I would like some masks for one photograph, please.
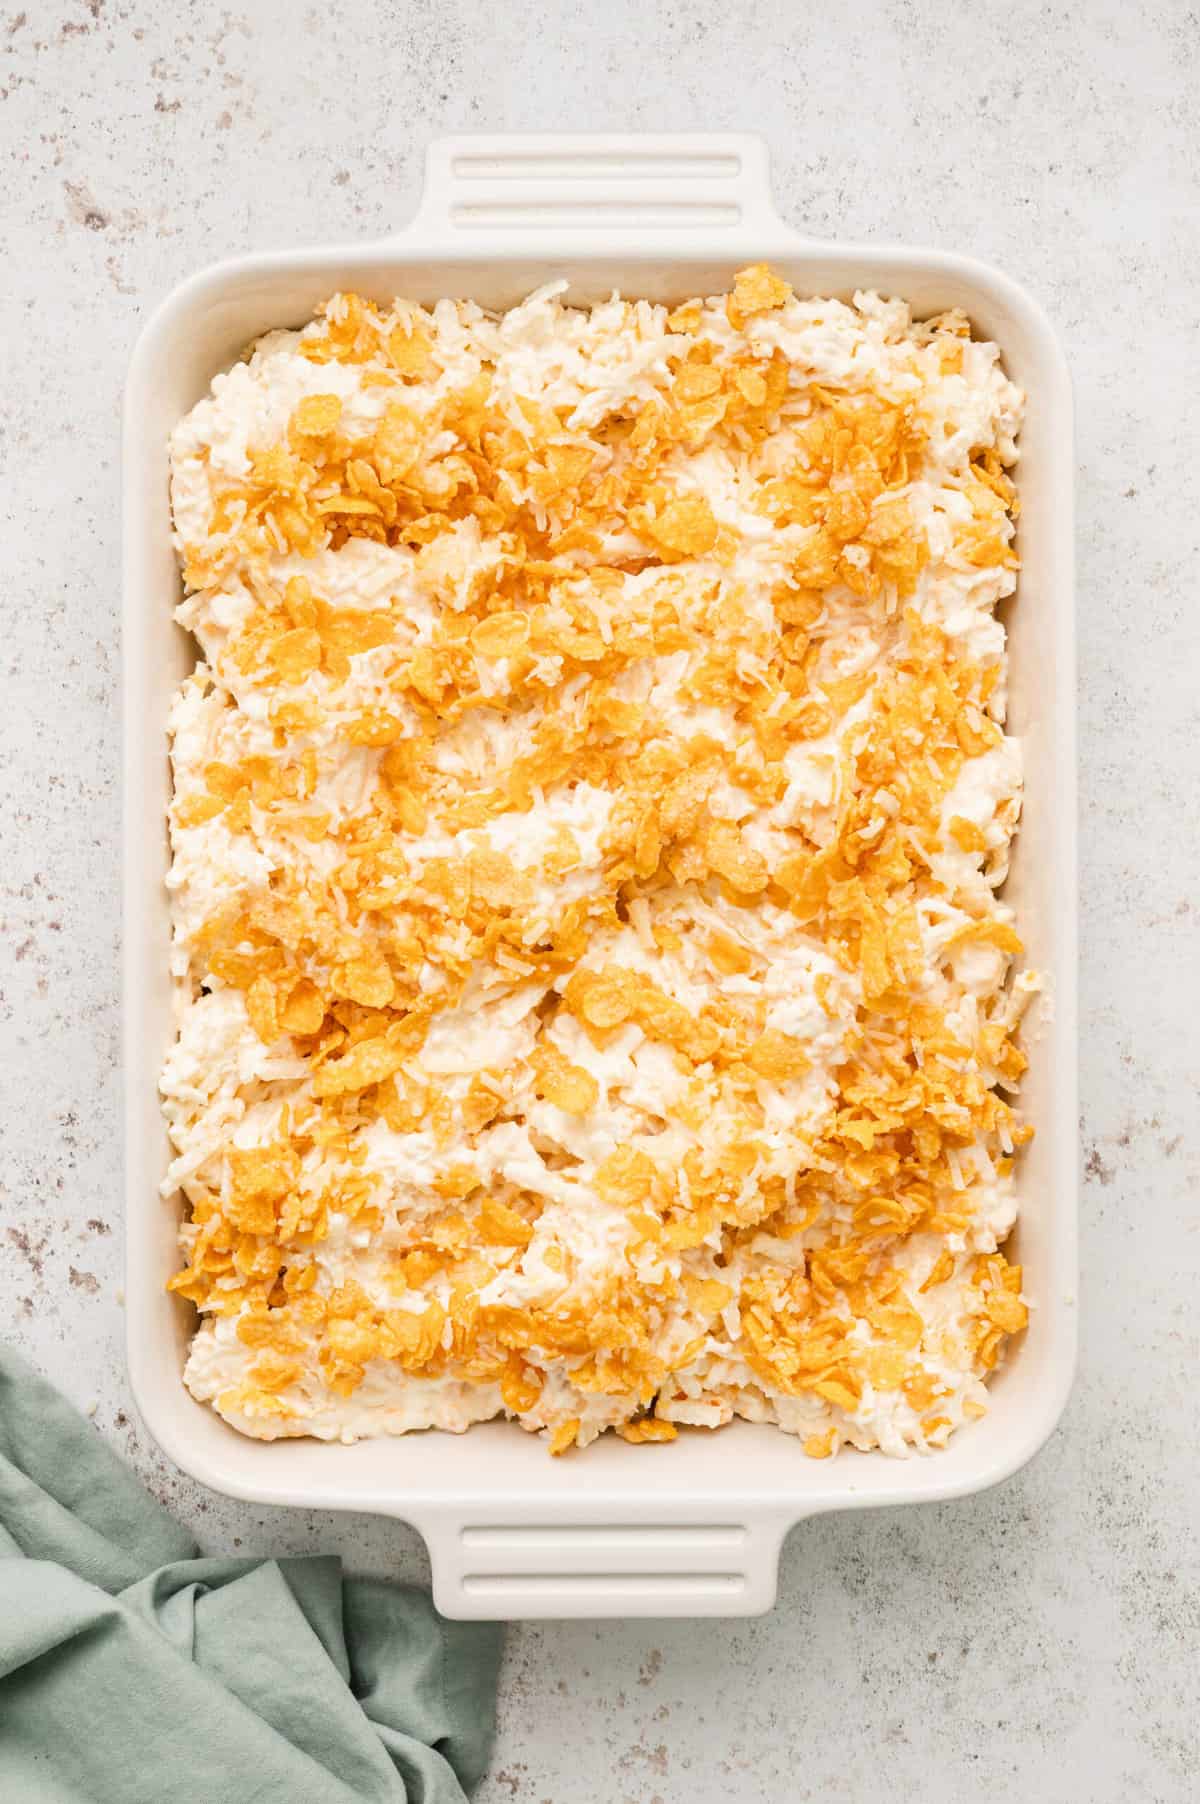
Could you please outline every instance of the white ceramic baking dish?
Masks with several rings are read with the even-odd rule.
[[[151,318],[138,341],[127,385],[124,437],[124,902],[128,1357],[134,1394],[148,1427],[174,1462],[213,1489],[251,1501],[387,1513],[415,1525],[429,1544],[436,1604],[450,1617],[738,1615],[764,1611],[774,1600],[780,1543],[791,1526],[820,1512],[959,1497],[1004,1479],[1037,1452],[1057,1422],[1071,1383],[1075,1354],[1076,1217],[1075,918],[1071,400],[1065,362],[1045,316],[1019,287],[982,265],[942,253],[812,242],[783,225],[772,210],[765,146],[752,136],[459,138],[432,147],[420,212],[407,230],[377,243],[253,256],[213,267],[178,286]],[[571,298],[587,303],[613,290],[663,301],[722,290],[740,265],[769,258],[800,292],[847,295],[863,287],[906,296],[920,315],[959,305],[1002,348],[1009,372],[1029,393],[1023,440],[1020,597],[1011,612],[1011,728],[1025,739],[1028,795],[1008,895],[1018,908],[1031,962],[1053,974],[1052,1001],[1032,1033],[1024,1105],[1039,1132],[1022,1166],[1023,1211],[1017,1242],[1033,1307],[1030,1327],[994,1385],[991,1414],[960,1432],[946,1452],[900,1461],[849,1452],[829,1464],[805,1459],[793,1438],[749,1423],[643,1450],[608,1436],[582,1456],[556,1460],[513,1423],[488,1423],[461,1437],[432,1433],[345,1447],[300,1440],[263,1445],[240,1436],[187,1394],[179,1377],[194,1316],[163,1289],[176,1264],[176,1209],[158,1198],[167,1152],[155,1082],[169,1039],[165,719],[169,695],[196,655],[170,617],[180,582],[170,542],[166,455],[169,429],[252,339],[270,327],[301,324],[333,289],[430,301],[449,294],[504,308],[547,279],[568,276]]]

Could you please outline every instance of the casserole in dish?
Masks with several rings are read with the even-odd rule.
[[[1069,429],[1065,380],[1052,338],[1031,305],[999,278],[948,259],[806,247],[771,217],[761,147],[746,139],[454,142],[434,149],[422,212],[412,237],[354,255],[331,252],[259,259],[212,272],[179,289],[144,333],[130,377],[127,448],[128,989],[131,1373],[150,1426],[178,1463],[224,1491],[268,1500],[393,1511],[418,1525],[430,1542],[437,1602],[452,1615],[739,1612],[770,1603],[778,1542],[789,1523],[817,1509],[971,1490],[1019,1464],[1049,1431],[1070,1378],[1073,1137],[1070,1007],[1073,808],[1061,800],[1069,769]],[[1056,1011],[1034,1051],[1024,1102],[1040,1136],[1023,1169],[1026,1212],[1018,1250],[1036,1313],[1026,1342],[997,1386],[991,1415],[935,1459],[895,1465],[852,1456],[814,1474],[761,1429],[738,1423],[739,1459],[716,1463],[703,1437],[692,1437],[642,1472],[608,1445],[589,1455],[587,1481],[567,1461],[553,1469],[503,1424],[475,1430],[466,1444],[433,1438],[351,1447],[247,1445],[195,1407],[179,1386],[176,1360],[186,1328],[160,1290],[172,1266],[173,1222],[155,1198],[165,1147],[154,1113],[154,1073],[171,1032],[161,822],[166,788],[160,734],[167,696],[191,659],[166,605],[175,585],[164,481],[167,431],[250,339],[273,326],[298,324],[335,288],[385,300],[400,292],[426,303],[456,293],[502,308],[553,276],[570,280],[570,299],[587,303],[612,290],[662,301],[723,289],[742,264],[769,259],[800,293],[838,294],[864,288],[901,295],[919,316],[962,307],[981,335],[995,339],[1031,401],[1023,442],[1025,604],[1013,616],[1011,729],[1027,741],[1026,821],[1009,894],[1025,926],[1030,962],[1054,975]]]

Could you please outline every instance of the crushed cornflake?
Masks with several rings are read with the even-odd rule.
[[[172,895],[180,1026],[161,1084],[175,1158],[165,1188],[187,1202],[176,1291],[201,1311],[185,1381],[245,1434],[339,1439],[512,1416],[561,1455],[608,1430],[641,1444],[742,1417],[780,1425],[816,1460],[853,1448],[927,1452],[986,1411],[986,1381],[1028,1319],[1020,1271],[1001,1251],[1016,1215],[1018,1019],[1037,985],[1001,891],[1021,801],[1020,746],[1004,734],[1006,653],[995,605],[1015,587],[1013,466],[1023,398],[960,313],[914,322],[902,301],[804,299],[763,265],[741,270],[728,294],[666,308],[619,298],[579,311],[554,283],[500,317],[467,303],[381,305],[339,293],[300,331],[269,333],[172,435],[172,504],[186,595],[177,612],[202,654],[173,702]]]

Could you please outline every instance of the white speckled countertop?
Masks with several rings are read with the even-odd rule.
[[[1081,520],[1083,1342],[1080,1381],[1062,1429],[1032,1467],[998,1490],[961,1504],[815,1521],[789,1540],[776,1612],[752,1623],[515,1626],[508,1642],[495,1761],[483,1804],[762,1804],[805,1799],[934,1804],[1185,1804],[1199,1783],[1200,1172],[1197,1076],[1200,612],[1194,598],[1200,446],[1200,17],[1184,0],[1084,0],[1080,6],[919,0],[820,10],[777,0],[613,0],[561,10],[518,0],[490,9],[458,0],[193,0],[185,8],[122,0],[12,0],[0,20],[0,143],[4,237],[2,426],[3,626],[0,644],[0,1319],[212,1550],[338,1550],[362,1567],[421,1574],[421,1544],[390,1522],[248,1508],[206,1493],[164,1463],[136,1420],[125,1384],[120,1303],[117,806],[118,406],[127,355],[147,307],[189,270],[230,252],[381,234],[414,210],[424,144],[441,130],[758,128],[770,138],[780,210],[814,235],[894,238],[966,251],[1003,266],[1040,296],[1065,336],[1077,386]]]

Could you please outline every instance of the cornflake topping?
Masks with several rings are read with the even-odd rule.
[[[180,1027],[161,1084],[187,1216],[174,1289],[201,1311],[185,1381],[246,1434],[349,1439],[511,1415],[560,1454],[610,1429],[638,1445],[741,1417],[777,1423],[818,1460],[844,1447],[929,1451],[987,1408],[986,1380],[1026,1321],[1020,1271],[1000,1250],[1015,1217],[1017,1022],[1034,989],[1011,911],[999,897],[1020,805],[1020,748],[1005,735],[1005,641],[994,607],[1015,585],[1013,480],[1022,397],[960,314],[915,323],[901,301],[801,299],[768,267],[753,266],[723,295],[668,309],[619,298],[579,311],[554,283],[499,318],[469,303],[380,304],[338,293],[302,331],[269,333],[178,426],[172,440],[172,506],[187,595],[177,611],[202,655],[173,702],[172,892]]]

